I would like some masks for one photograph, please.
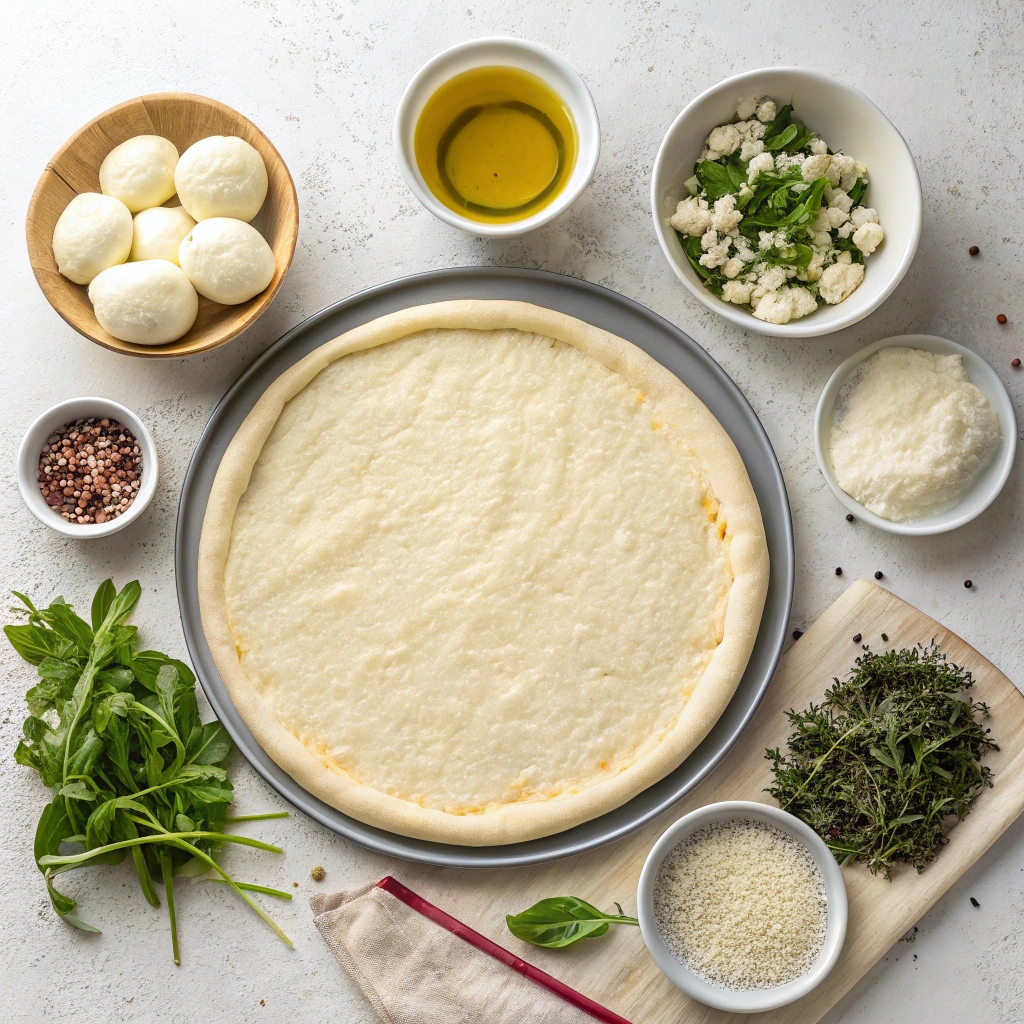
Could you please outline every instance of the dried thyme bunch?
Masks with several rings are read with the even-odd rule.
[[[889,877],[896,862],[911,862],[920,872],[948,840],[943,827],[952,818],[962,821],[984,786],[992,786],[992,771],[979,763],[986,751],[998,749],[981,723],[989,714],[985,704],[965,698],[974,681],[967,670],[950,663],[934,644],[876,654],[866,648],[846,681],[835,679],[822,704],[800,712],[786,712],[795,731],[788,740],[788,753],[766,750],[776,782],[767,790],[782,808],[800,817],[819,833],[842,864],[862,859],[873,873]]]

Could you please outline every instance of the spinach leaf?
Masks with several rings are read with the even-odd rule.
[[[863,178],[859,178],[855,183],[848,193],[853,205],[860,205],[867,187],[867,181]]]
[[[582,939],[599,937],[608,931],[609,924],[624,924],[639,925],[637,918],[621,915],[611,915],[605,914],[590,904],[576,897],[564,896],[544,899],[517,915],[506,915],[507,928],[517,937],[532,944],[549,948],[564,948]]]

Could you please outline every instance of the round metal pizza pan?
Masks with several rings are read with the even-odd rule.
[[[605,288],[562,275],[527,269],[482,267],[449,269],[416,275],[374,287],[329,306],[286,333],[247,368],[218,403],[201,437],[182,486],[176,532],[175,561],[177,593],[185,638],[198,678],[212,707],[240,750],[260,775],[291,804],[341,836],[380,853],[414,861],[457,867],[523,866],[581,853],[625,836],[673,804],[699,783],[722,759],[749,721],[769,684],[783,647],[792,600],[794,577],[794,549],[791,512],[782,473],[766,432],[745,398],[723,369],[683,331],[639,304]],[[506,846],[466,847],[421,841],[371,827],[341,813],[304,790],[265,754],[235,709],[215,667],[203,633],[198,604],[197,568],[200,534],[210,490],[221,459],[236,430],[263,392],[282,372],[317,347],[348,330],[383,315],[420,304],[464,298],[521,300],[557,310],[630,340],[672,371],[702,400],[730,434],[743,459],[761,507],[771,560],[770,581],[765,609],[751,658],[732,701],[707,737],[677,769],[622,806],[602,816],[552,836]]]

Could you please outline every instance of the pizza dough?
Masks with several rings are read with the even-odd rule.
[[[705,736],[731,698],[754,644],[768,584],[768,555],[759,509],[742,461],[723,427],[679,380],[634,345],[572,318],[522,302],[465,301],[419,307],[381,318],[320,347],[283,374],[245,419],[222,461],[209,499],[200,548],[200,606],[209,647],[236,708],[268,754],[308,791],[360,821],[407,836],[466,845],[511,844],[560,831],[619,806],[675,768]]]
[[[198,296],[182,269],[166,260],[148,260],[112,267],[98,275],[90,285],[88,294],[98,321],[103,329],[119,340],[145,345],[160,345],[176,340],[190,330],[198,314]]]
[[[174,175],[178,157],[177,149],[168,139],[154,135],[140,135],[129,139],[109,152],[100,166],[99,177],[102,192],[123,202],[132,213],[158,206],[169,199],[175,192]]]
[[[174,173],[174,180],[180,202],[197,222],[212,217],[230,217],[248,222],[254,218],[262,206],[268,190],[268,177],[265,164],[259,152],[243,139],[232,136],[210,136],[195,143],[181,156]]]
[[[132,216],[126,206],[115,198],[97,193],[81,193],[73,198],[61,214],[55,226],[52,242],[53,253],[60,273],[77,284],[88,284],[96,275],[110,267],[124,262],[128,257],[132,242]]]
[[[168,207],[158,206],[138,212],[133,219],[133,238],[129,261],[160,259],[179,265],[179,245],[196,223],[183,207]]]

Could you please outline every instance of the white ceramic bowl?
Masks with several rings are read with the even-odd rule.
[[[123,529],[140,516],[152,499],[158,483],[158,459],[151,435],[140,419],[127,408],[111,400],[95,397],[83,397],[63,402],[47,410],[32,423],[25,435],[19,451],[17,469],[19,488],[26,505],[39,521],[63,535],[77,539],[95,539],[108,536]],[[137,496],[125,513],[102,524],[73,524],[65,520],[45,503],[37,481],[40,454],[47,439],[54,431],[79,419],[93,416],[114,418],[130,429],[139,442],[143,459],[141,482]]]
[[[956,529],[977,517],[994,501],[1007,481],[1013,465],[1016,447],[1017,427],[1013,406],[1005,388],[995,371],[985,360],[964,346],[940,337],[925,335],[906,335],[882,339],[861,349],[840,365],[829,378],[820,396],[815,410],[814,437],[817,460],[827,483],[838,500],[857,517],[872,526],[890,533],[913,536],[932,535]],[[992,461],[957,504],[947,511],[920,520],[896,522],[885,519],[870,511],[840,487],[836,479],[829,453],[829,439],[835,406],[846,381],[860,364],[880,348],[902,346],[948,355],[959,354],[970,379],[987,397],[997,413],[1002,431],[1002,442]]]
[[[668,828],[651,850],[642,869],[638,889],[638,916],[644,941],[657,965],[670,981],[690,997],[706,1005],[734,1013],[751,1013],[771,1010],[788,1004],[810,992],[826,977],[837,961],[845,938],[848,916],[847,890],[841,868],[821,838],[798,818],[773,806],[751,801],[728,801],[708,805],[686,815]],[[740,991],[722,989],[707,983],[675,959],[662,939],[654,919],[653,888],[663,862],[669,852],[696,830],[715,823],[751,819],[767,822],[792,835],[810,851],[823,876],[827,902],[827,930],[823,947],[815,963],[806,975],[784,985],[768,989]]]
[[[660,147],[653,169],[651,191],[652,211],[659,242],[676,275],[703,304],[739,326],[762,334],[786,337],[807,337],[827,334],[854,324],[876,309],[900,282],[912,262],[918,245],[922,219],[922,192],[917,168],[905,140],[880,109],[858,90],[830,76],[801,68],[781,67],[753,71],[728,79],[696,97],[673,122]],[[792,102],[795,114],[822,137],[833,150],[840,150],[867,164],[869,181],[866,203],[877,210],[886,238],[877,251],[867,258],[865,280],[851,296],[837,305],[822,305],[812,314],[783,325],[768,324],[755,318],[746,308],[724,301],[705,288],[687,260],[677,236],[669,221],[679,201],[689,195],[682,182],[689,179],[711,129],[734,120],[737,100],[751,93],[770,96],[780,104]]]
[[[486,38],[459,43],[432,58],[414,77],[404,92],[396,114],[394,129],[395,148],[402,172],[412,192],[423,206],[443,222],[478,236],[505,237],[521,235],[553,220],[572,205],[591,181],[598,161],[600,149],[600,129],[596,106],[584,81],[570,65],[555,53],[534,43],[512,38]],[[561,96],[571,110],[578,134],[578,149],[576,163],[569,181],[552,202],[532,216],[508,223],[482,223],[462,216],[439,201],[426,185],[415,160],[414,139],[416,125],[425,104],[442,84],[457,75],[474,68],[493,65],[510,66],[535,74]]]

